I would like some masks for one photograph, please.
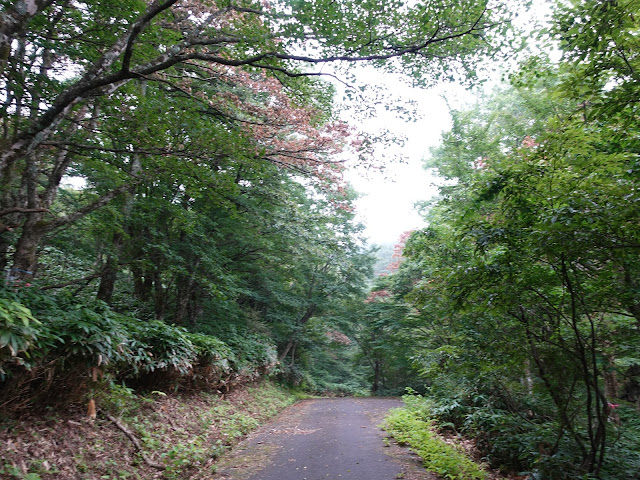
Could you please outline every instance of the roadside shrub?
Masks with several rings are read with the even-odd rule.
[[[126,361],[128,357],[127,344],[129,340],[129,335],[126,328],[119,320],[119,316],[110,311],[106,305],[99,303],[92,308],[83,304],[73,305],[53,318],[45,318],[41,317],[50,337],[54,339],[54,344],[48,353],[59,358],[62,364],[77,365],[86,368],[106,366],[118,361]]]
[[[87,391],[94,385],[99,373],[103,374],[107,367],[126,358],[126,343],[128,339],[126,328],[120,324],[118,315],[114,313],[103,302],[96,302],[91,307],[80,302],[75,303],[67,296],[56,297],[42,293],[36,288],[25,287],[21,288],[3,289],[0,294],[4,306],[10,304],[14,306],[21,305],[22,322],[23,348],[14,358],[10,365],[5,364],[5,377],[0,385],[0,405],[9,410],[17,410],[38,402],[73,402],[83,400]],[[25,310],[31,311],[31,318],[27,321]]]
[[[185,328],[169,325],[160,321],[144,321],[114,312],[107,304],[97,301],[78,300],[67,294],[51,295],[34,288],[0,288],[0,406],[17,410],[39,402],[50,402],[54,399],[63,402],[85,401],[87,393],[96,394],[114,381],[126,388],[135,387],[147,389],[186,388],[195,389],[228,387],[233,384],[255,379],[272,370],[277,362],[275,348],[263,338],[248,336],[237,340],[242,347],[236,355],[232,346],[213,336],[187,332]]]
[[[532,480],[583,480],[589,476],[582,467],[582,454],[571,432],[567,431],[559,437],[558,432],[562,430],[556,420],[553,403],[543,392],[530,393],[520,389],[515,385],[511,389],[484,395],[473,389],[452,389],[448,392],[441,386],[431,389],[429,397],[405,396],[405,401],[414,409],[421,407],[421,418],[428,422],[434,420],[439,429],[449,429],[474,439],[479,452],[492,467],[511,472],[527,473]],[[640,477],[640,421],[634,404],[619,401],[616,411],[620,418],[619,423],[610,418],[607,424],[607,453],[599,478],[610,480],[623,480]]]
[[[235,361],[235,356],[231,348],[223,341],[215,337],[198,333],[188,333],[187,336],[195,347],[198,361],[202,365],[209,364],[220,368],[225,372],[231,371],[231,363]]]
[[[5,304],[13,304],[15,308],[22,308],[21,312],[14,309],[13,315],[17,315],[29,332],[31,340],[24,352],[30,354],[33,359],[47,357],[48,362],[54,359],[64,364],[80,364],[86,367],[107,365],[113,362],[125,359],[128,334],[126,327],[122,323],[122,316],[112,311],[105,302],[93,301],[89,304],[78,301],[67,295],[47,295],[35,287],[27,288],[26,286],[20,289],[3,289],[0,293],[0,303]]]
[[[36,342],[38,338],[38,327],[40,323],[35,318],[29,309],[17,301],[7,298],[0,297],[0,381],[5,380],[7,372],[4,368],[9,369],[11,365],[16,365],[29,367],[29,351]]]
[[[141,395],[136,395],[135,391],[122,383],[117,383],[112,380],[107,380],[101,389],[95,392],[94,397],[95,402],[103,410],[117,417],[132,415],[139,411],[144,404],[150,404],[153,400]]]
[[[532,465],[539,460],[541,452],[550,447],[556,440],[552,423],[539,418],[527,418],[526,414],[519,415],[500,409],[485,406],[470,409],[461,431],[465,434],[476,439],[476,445],[491,465],[512,471],[519,471],[530,470]]]
[[[157,320],[143,322],[135,319],[127,319],[127,326],[130,332],[129,349],[139,354],[131,359],[137,372],[148,373],[159,371],[174,371],[182,375],[189,373],[197,356],[195,345],[191,341],[185,328],[173,326]]]
[[[257,368],[272,369],[277,363],[277,353],[276,348],[270,338],[254,333],[245,332],[245,335],[234,335],[229,338],[224,339],[226,343],[233,347],[234,352],[236,352],[233,365],[237,371],[248,370],[252,370]]]
[[[226,343],[215,337],[196,333],[188,333],[187,335],[194,346],[196,351],[196,360],[194,364],[192,375],[185,379],[191,381],[191,388],[199,389],[206,388],[219,388],[224,385],[233,373],[232,363],[236,360],[232,350]]]

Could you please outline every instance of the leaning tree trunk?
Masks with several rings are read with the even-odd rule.
[[[62,179],[72,161],[72,156],[68,149],[62,147],[55,155],[45,160],[39,157],[35,151],[24,157],[24,170],[23,179],[25,187],[26,197],[19,202],[24,205],[14,205],[10,209],[25,214],[27,218],[23,224],[13,258],[13,265],[9,273],[9,278],[15,280],[29,280],[36,275],[38,260],[38,249],[45,235],[57,227],[83,215],[79,212],[75,215],[69,215],[63,219],[45,220],[45,214],[55,202]],[[75,113],[72,121],[62,134],[70,136],[79,129],[79,123],[87,113],[87,106]],[[46,181],[43,182],[43,164],[51,162],[51,169],[46,175]],[[10,169],[7,169],[3,181],[10,185]]]
[[[36,275],[38,264],[38,260],[37,251],[47,230],[42,226],[42,214],[31,214],[22,227],[22,231],[16,246],[15,252],[13,256],[13,264],[9,273],[9,280],[28,281],[32,279]]]
[[[300,319],[296,322],[296,326],[302,326],[306,324],[313,316],[315,314],[316,306],[315,304],[312,304],[307,307],[307,309]],[[298,341],[292,337],[280,355],[278,359],[280,363],[282,363],[296,343]]]

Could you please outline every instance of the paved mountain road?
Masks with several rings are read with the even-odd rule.
[[[396,446],[386,446],[383,432],[378,426],[390,408],[403,406],[399,399],[381,398],[326,398],[302,401],[289,408],[273,422],[264,426],[243,442],[220,462],[219,471],[215,478],[237,480],[391,480],[401,478],[409,480],[425,480],[434,478],[422,468],[415,456]]]

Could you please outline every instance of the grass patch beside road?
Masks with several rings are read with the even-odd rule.
[[[399,444],[409,446],[414,452],[420,456],[426,469],[450,480],[483,480],[488,477],[488,473],[466,455],[462,449],[453,444],[447,442],[436,433],[433,421],[429,419],[422,403],[413,400],[417,397],[405,396],[404,399],[407,404],[405,407],[393,410],[385,419],[382,426]]]

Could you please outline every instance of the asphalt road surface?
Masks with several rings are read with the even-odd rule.
[[[402,406],[401,400],[388,398],[327,398],[302,401],[288,409],[273,422],[263,427],[237,447],[234,452],[222,461],[217,478],[239,480],[391,480],[406,477],[406,459],[389,454],[391,450],[384,438],[385,434],[378,426],[389,409]]]

